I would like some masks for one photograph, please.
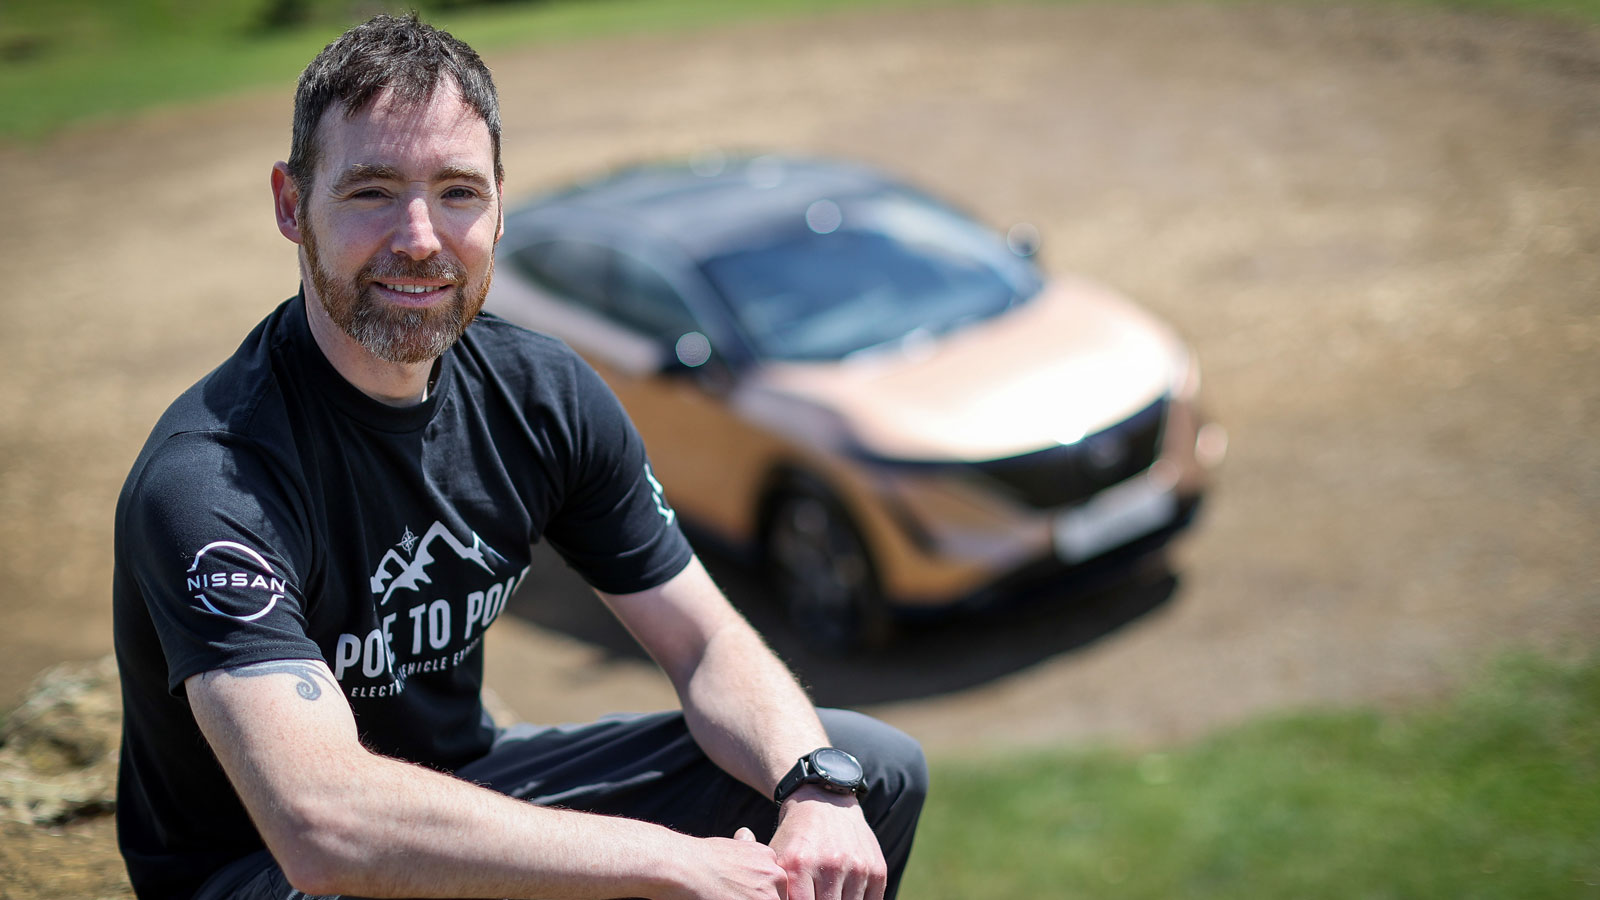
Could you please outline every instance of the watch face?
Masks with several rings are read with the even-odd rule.
[[[813,753],[811,759],[813,769],[829,781],[841,785],[853,786],[859,784],[863,776],[863,771],[857,760],[846,752],[832,748],[822,748]]]

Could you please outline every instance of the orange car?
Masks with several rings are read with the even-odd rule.
[[[1227,442],[1219,427],[1205,424],[1197,404],[1200,375],[1192,353],[1163,323],[1108,290],[1069,276],[1047,279],[1036,267],[1024,228],[1003,237],[915,189],[857,165],[767,156],[633,167],[538,199],[508,215],[488,309],[511,320],[563,338],[589,360],[614,388],[646,439],[655,473],[696,537],[761,553],[797,628],[815,645],[840,650],[883,638],[895,614],[973,602],[1001,586],[1157,546],[1188,523]]]

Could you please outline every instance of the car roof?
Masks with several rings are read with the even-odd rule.
[[[821,198],[838,199],[909,188],[865,166],[825,160],[771,155],[634,165],[537,198],[508,216],[508,231],[537,225],[558,226],[581,222],[613,230],[646,231],[656,239],[673,242],[693,258],[702,260],[732,250],[767,228],[798,225],[810,204]]]

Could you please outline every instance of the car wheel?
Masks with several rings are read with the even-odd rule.
[[[807,644],[819,651],[836,654],[882,643],[888,636],[889,619],[867,547],[840,504],[828,494],[816,487],[798,487],[785,490],[772,505],[766,528],[765,551],[774,586],[791,621]]]

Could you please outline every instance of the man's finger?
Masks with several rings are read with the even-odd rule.
[[[817,900],[817,892],[810,872],[798,875],[791,871],[787,887],[786,896],[787,900]]]
[[[756,839],[754,834],[750,828],[741,826],[735,833],[734,839],[741,841],[755,841]]]

